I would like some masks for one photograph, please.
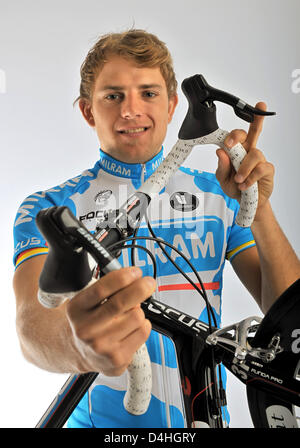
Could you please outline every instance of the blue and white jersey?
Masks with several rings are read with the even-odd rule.
[[[225,260],[232,261],[237,254],[255,244],[251,230],[237,226],[234,221],[239,208],[238,202],[224,194],[214,174],[182,167],[173,175],[168,184],[151,203],[148,210],[148,216],[156,236],[173,245],[185,255],[199,273],[219,325],[221,321],[222,276]],[[47,253],[47,244],[36,226],[35,218],[39,210],[53,206],[68,206],[76,217],[92,232],[107,211],[119,208],[142,184],[156,169],[163,159],[163,150],[145,164],[127,164],[116,160],[100,150],[100,157],[94,167],[56,187],[30,195],[22,203],[17,213],[14,226],[15,251],[14,262],[16,268],[31,257]],[[68,423],[69,427],[133,427],[184,427],[184,422],[179,375],[174,347],[170,339],[152,330],[147,345],[152,364],[153,380],[152,397],[148,411],[142,416],[133,416],[124,410],[123,399],[127,385],[126,372],[119,377],[107,377],[100,374],[73,413]],[[155,255],[157,268],[157,290],[154,298],[197,318],[208,322],[204,301],[167,258],[154,241],[142,240],[137,243],[146,246]],[[144,275],[152,275],[153,269],[150,256],[140,248],[135,255],[135,264],[143,270]],[[181,256],[173,249],[166,246],[167,252],[185,272],[194,279],[191,269]],[[124,250],[119,260],[124,267],[130,265],[130,251]],[[137,236],[150,236],[146,223],[142,222]]]

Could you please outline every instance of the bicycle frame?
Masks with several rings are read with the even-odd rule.
[[[182,388],[182,396],[184,408],[185,426],[189,428],[202,427],[223,428],[220,406],[224,397],[220,397],[220,403],[216,404],[212,399],[211,388],[217,385],[212,382],[211,350],[215,354],[216,362],[221,363],[242,382],[277,398],[281,404],[300,406],[300,382],[283,374],[280,368],[272,368],[272,364],[280,352],[279,344],[271,346],[267,349],[253,348],[249,345],[249,335],[257,330],[261,324],[261,318],[251,317],[231,326],[221,329],[213,328],[211,333],[208,324],[167,305],[152,299],[142,303],[142,307],[154,330],[170,338],[173,342],[175,347]],[[79,375],[71,375],[53,402],[36,426],[42,428],[55,428],[62,427],[80,400],[98,375],[97,372]],[[232,336],[232,328],[235,332]]]

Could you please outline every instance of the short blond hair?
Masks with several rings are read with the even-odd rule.
[[[161,72],[166,84],[169,98],[176,94],[177,90],[177,83],[174,71],[172,58],[168,49],[165,44],[154,35],[143,30],[135,29],[131,29],[121,33],[111,33],[103,35],[89,51],[80,69],[81,80],[80,85],[80,95],[74,103],[83,98],[91,101],[95,80],[103,65],[108,61],[110,56],[115,55],[121,56],[133,61],[139,66],[144,67],[160,67]]]

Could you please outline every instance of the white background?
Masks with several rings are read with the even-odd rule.
[[[185,77],[201,72],[210,84],[234,94],[254,105],[259,100],[265,101],[269,109],[278,112],[275,117],[266,118],[264,129],[258,146],[276,167],[275,186],[272,198],[272,205],[278,220],[298,254],[300,249],[299,220],[299,196],[300,128],[299,124],[300,86],[292,76],[300,66],[299,52],[300,34],[299,22],[300,12],[300,0],[253,0],[249,2],[237,0],[187,0],[183,2],[167,0],[116,0],[112,2],[97,0],[39,0],[0,0],[0,64],[1,232],[0,272],[2,289],[0,323],[1,365],[0,427],[34,427],[68,375],[57,375],[43,371],[27,363],[21,355],[15,329],[15,303],[11,284],[13,275],[12,255],[13,251],[12,226],[19,203],[30,193],[56,185],[94,165],[98,155],[98,143],[94,133],[83,121],[77,108],[73,109],[72,103],[78,95],[79,81],[79,68],[87,52],[101,34],[134,26],[157,34],[168,46],[173,56],[179,86]],[[261,315],[257,306],[232,272],[231,267],[226,266],[223,302],[224,324],[234,322],[251,315]],[[228,396],[232,427],[252,427],[243,388],[230,374]],[[215,148],[196,148],[185,164],[206,170],[216,170]],[[168,151],[177,139],[177,134],[187,109],[186,100],[180,91],[180,102],[166,139],[165,147]],[[224,129],[247,128],[247,124],[235,116],[230,108],[217,103],[219,125]]]

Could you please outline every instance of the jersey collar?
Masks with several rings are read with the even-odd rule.
[[[145,180],[150,176],[151,176],[163,160],[163,146],[159,153],[150,160],[143,164],[125,163],[118,160],[112,157],[106,153],[100,148],[100,157],[99,162],[102,169],[107,172],[113,175],[120,177],[131,179],[139,179],[143,178]]]

